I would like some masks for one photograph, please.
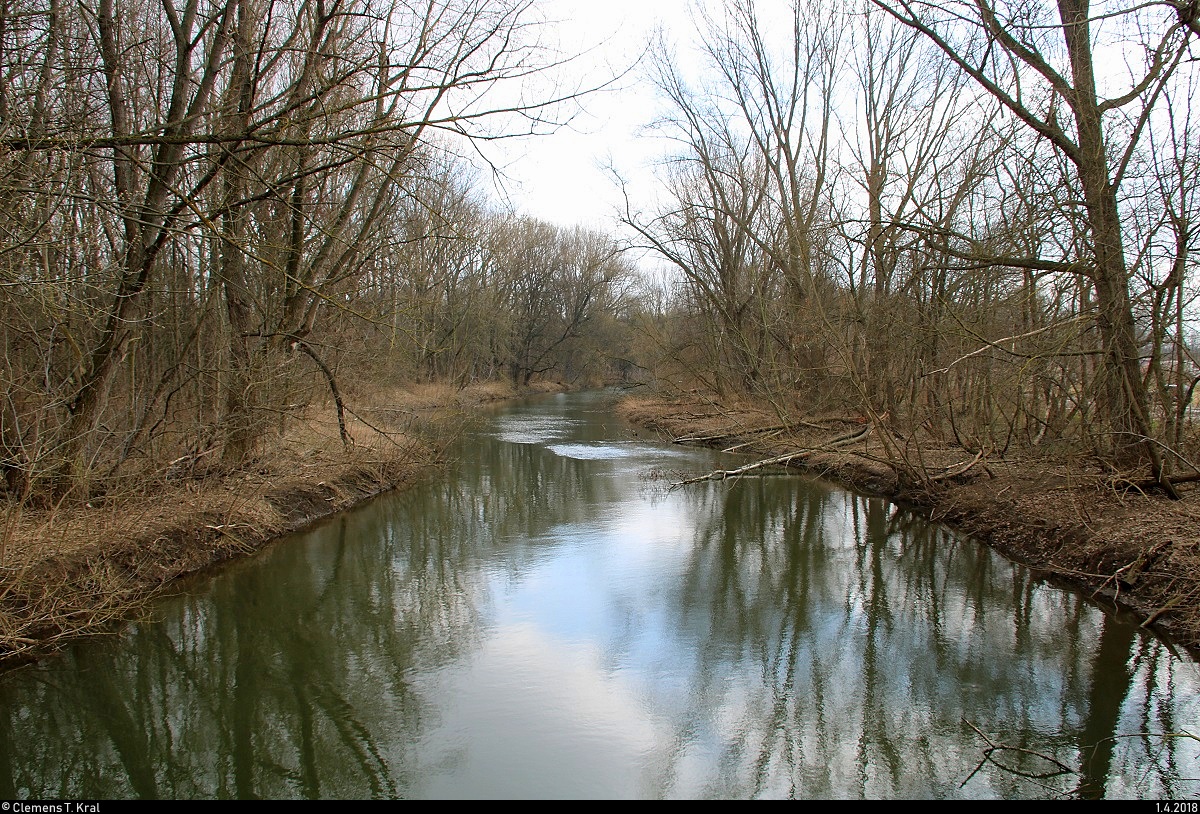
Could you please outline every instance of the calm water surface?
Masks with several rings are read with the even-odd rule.
[[[1200,734],[1200,671],[1195,663],[1075,595],[1045,584],[982,547],[888,505],[792,475],[669,488],[672,474],[705,471],[733,457],[639,441],[613,417],[610,395],[548,397],[503,408],[468,439],[452,472],[411,491],[384,498],[292,537],[160,607],[156,620],[0,678],[0,798],[29,797],[719,797],[1045,797],[1071,793],[1160,799],[1200,794],[1200,740],[1167,735]]]

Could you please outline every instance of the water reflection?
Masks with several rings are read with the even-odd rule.
[[[453,476],[371,504],[292,539],[163,606],[160,620],[0,681],[0,797],[1039,797],[1061,795],[1180,798],[1200,791],[1197,741],[1137,734],[1194,731],[1200,712],[1198,666],[1074,595],[1057,590],[979,547],[885,504],[795,477],[764,477],[671,490],[645,476],[653,468],[715,465],[713,453],[627,442],[599,395],[545,400],[511,408],[465,444]],[[1010,748],[976,771],[987,745],[979,733]],[[1072,773],[1040,779],[1048,764],[1034,753],[1062,762]]]

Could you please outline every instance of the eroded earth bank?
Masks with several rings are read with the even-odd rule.
[[[1117,482],[1096,463],[1086,459],[979,455],[882,430],[863,419],[812,417],[782,423],[775,412],[755,406],[721,404],[714,400],[643,397],[624,399],[619,408],[626,420],[682,443],[702,444],[750,454],[743,475],[768,472],[762,461],[806,470],[837,481],[854,490],[892,499],[987,542],[1005,555],[1050,577],[1079,587],[1101,603],[1116,604],[1194,655],[1200,652],[1200,488],[1181,489],[1181,500],[1170,500],[1138,484]],[[712,477],[736,477],[735,469]]]

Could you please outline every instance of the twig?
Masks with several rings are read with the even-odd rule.
[[[726,453],[735,452],[744,448],[776,436],[783,431],[782,430],[778,430],[765,437],[764,439],[753,439],[745,441],[724,449],[722,451]]]
[[[673,439],[671,443],[699,443],[737,436],[745,436],[780,431],[790,429],[789,425],[783,424],[755,428],[745,429],[735,426],[712,435],[700,436],[683,436]]]
[[[852,443],[865,437],[872,430],[872,424],[867,426],[852,433],[835,438],[816,447],[804,449],[755,462],[733,470],[715,470],[705,475],[684,480],[674,486],[682,486],[708,480],[722,480],[732,477],[736,477],[755,470],[769,466],[778,465],[786,465],[795,459],[802,459],[817,452],[824,451]]]
[[[990,347],[1005,353],[1022,358],[1030,358],[1025,354],[1021,354],[1003,347],[998,343],[1005,342],[1012,342],[1016,340],[1026,338],[1083,320],[1086,315],[1080,315],[1065,321],[1041,327],[1027,332],[1006,337],[994,341],[975,335],[985,345],[956,359],[944,367],[922,374],[921,378],[949,372],[949,370],[959,363],[987,351]],[[1057,356],[1062,354],[1052,354]]]
[[[1181,603],[1183,597],[1177,594],[1152,613],[1141,623],[1141,627],[1148,627],[1154,623],[1159,617]]]
[[[989,762],[1006,772],[1025,778],[1039,780],[1070,774],[1077,774],[1077,772],[1051,756],[1032,750],[995,743],[984,733],[980,729],[964,718],[963,722],[969,726],[987,742],[988,746],[984,751],[982,759],[967,777],[960,785],[960,789],[975,776],[985,763]],[[1057,768],[1053,771],[1041,773],[1026,772],[1004,764],[998,761],[994,756],[997,752],[1011,752],[1035,757],[1046,761]]]
[[[973,459],[965,463],[950,468],[940,474],[933,476],[928,479],[932,482],[937,482],[964,474],[977,464],[983,457],[984,453],[982,449]]]

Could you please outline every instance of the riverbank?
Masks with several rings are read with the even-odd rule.
[[[1048,453],[1038,457],[979,455],[924,439],[885,435],[865,421],[839,417],[810,418],[782,423],[777,414],[753,406],[721,404],[701,399],[679,401],[647,397],[625,399],[618,408],[625,419],[681,443],[701,444],[748,454],[747,466],[766,459],[834,480],[855,491],[885,497],[971,535],[1047,577],[1074,586],[1104,604],[1119,606],[1194,656],[1200,655],[1200,489],[1193,483],[1181,489],[1182,499],[1175,502],[1137,484],[1121,483],[1088,459]]]
[[[77,638],[111,632],[122,622],[134,618],[179,578],[255,552],[275,539],[381,493],[409,485],[444,463],[443,448],[480,405],[516,397],[516,390],[504,383],[486,383],[459,390],[443,385],[402,386],[373,394],[346,416],[352,445],[342,445],[331,405],[314,406],[278,436],[268,439],[248,465],[229,472],[200,459],[180,463],[127,493],[110,495],[81,506],[40,509],[6,505],[0,516],[0,669],[40,657]]]

